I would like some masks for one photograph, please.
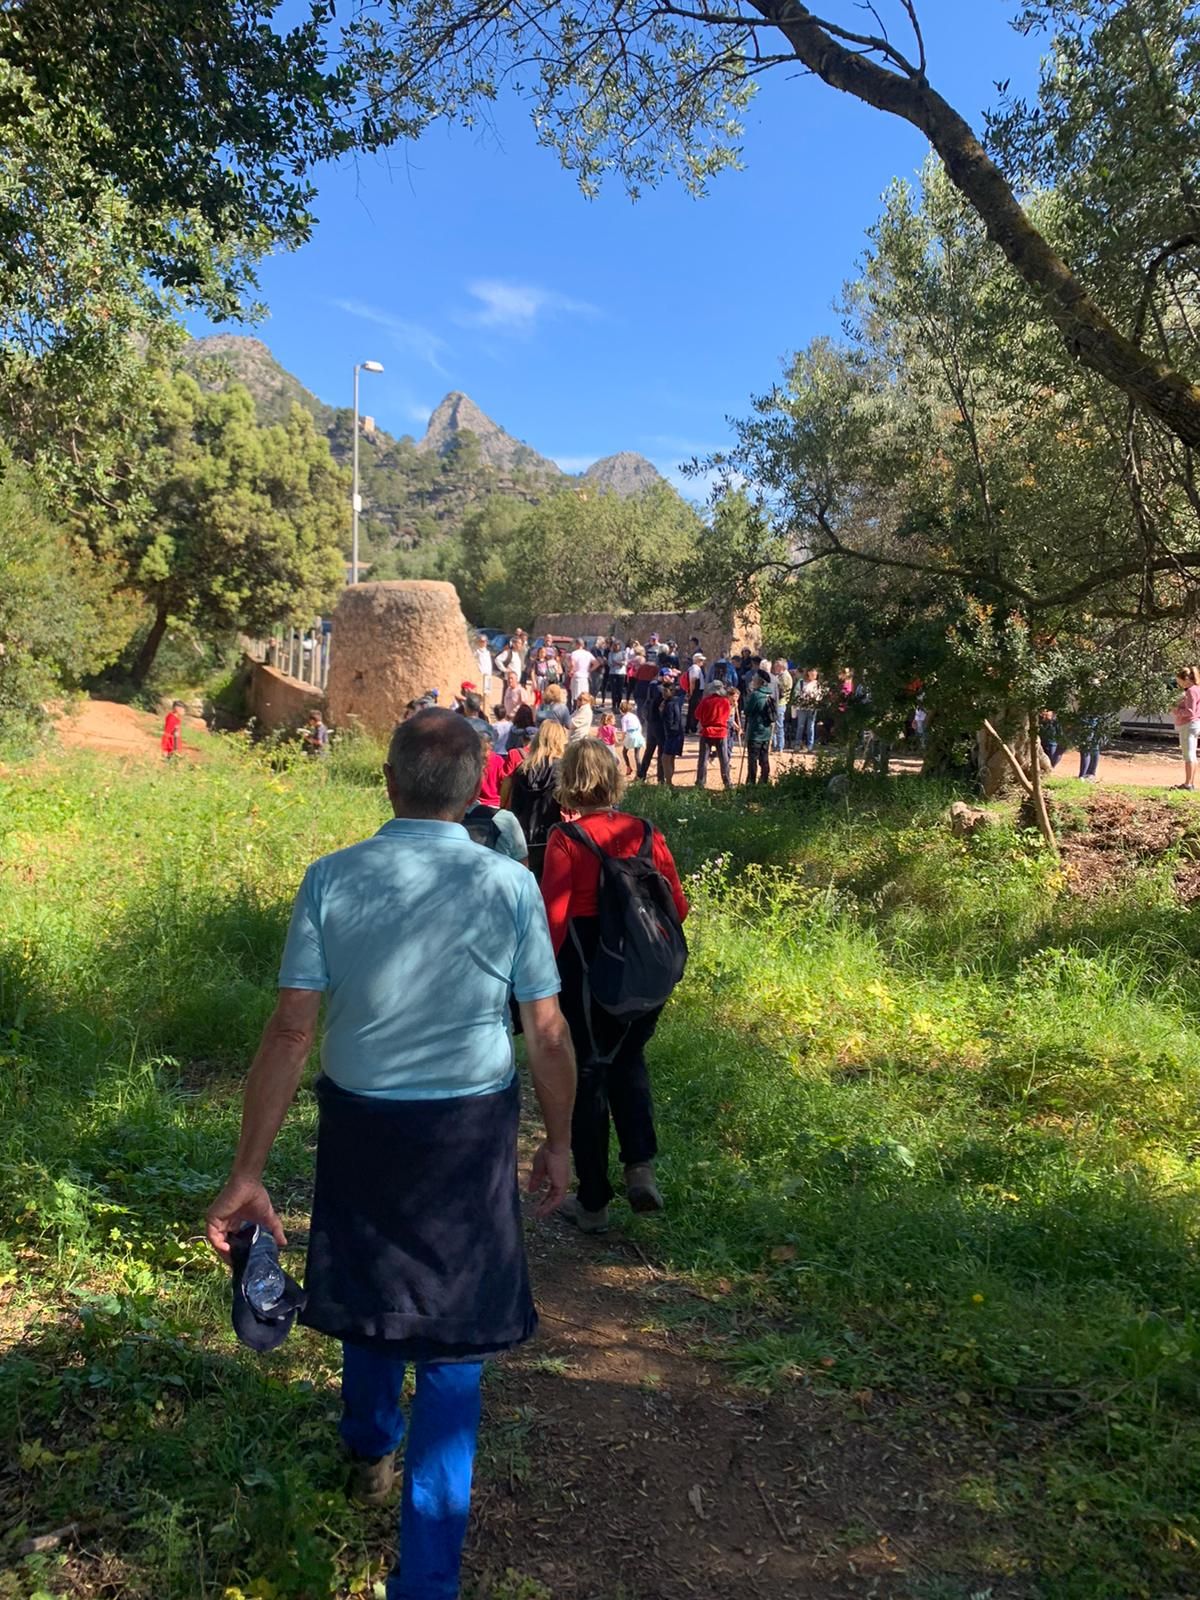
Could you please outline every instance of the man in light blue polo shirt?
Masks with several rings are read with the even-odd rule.
[[[387,1583],[387,1600],[455,1600],[468,1513],[483,1359],[528,1338],[537,1325],[529,1289],[515,1176],[518,1103],[509,1015],[510,995],[519,1003],[531,1075],[547,1133],[529,1177],[544,1216],[566,1195],[575,1073],[570,1038],[557,1004],[558,975],[537,883],[525,867],[472,841],[460,820],[477,798],[484,764],[480,739],[464,718],[434,708],[418,712],[394,733],[384,776],[395,816],[371,838],[313,863],[297,895],[281,966],[279,998],[247,1080],[241,1134],[230,1180],[208,1213],[208,1239],[226,1257],[229,1237],[246,1220],[284,1236],[261,1175],[314,1043],[322,993],[328,999],[317,1093],[321,1120],[302,1321],[343,1341],[343,1438],[353,1458],[350,1491],[358,1500],[380,1504],[392,1490],[395,1450],[405,1433],[399,1398],[407,1362],[416,1366],[416,1387],[405,1457],[398,1563]]]

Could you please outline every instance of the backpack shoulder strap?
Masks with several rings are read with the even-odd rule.
[[[640,858],[650,860],[653,856],[654,826],[647,820],[643,819],[643,838],[637,854]]]
[[[606,854],[597,843],[579,823],[574,822],[559,824],[565,834],[576,842],[581,843],[596,855],[602,862],[608,858]]]

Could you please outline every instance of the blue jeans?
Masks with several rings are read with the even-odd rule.
[[[1080,779],[1096,777],[1101,751],[1101,745],[1097,742],[1082,744],[1080,751]]]
[[[472,1475],[480,1417],[482,1362],[465,1363],[418,1363],[404,1463],[399,1558],[387,1581],[386,1600],[457,1600],[462,1549],[469,1515]],[[399,1402],[407,1363],[378,1349],[343,1344],[341,1438],[353,1455],[374,1458],[393,1452],[404,1439],[405,1425]]]
[[[788,708],[781,702],[776,709],[775,726],[772,738],[772,749],[778,753],[783,753],[785,746],[785,721]]]
[[[796,740],[797,746],[803,745],[810,752],[814,750],[816,737],[817,709],[814,705],[806,706],[802,705],[799,710],[797,725]]]

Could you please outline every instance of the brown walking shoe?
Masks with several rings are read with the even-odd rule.
[[[347,1498],[353,1503],[365,1506],[376,1506],[384,1504],[391,1498],[395,1484],[395,1451],[377,1458],[352,1457],[345,1489]]]
[[[657,1185],[653,1162],[647,1162],[626,1166],[625,1171],[627,1197],[632,1210],[638,1213],[662,1212],[666,1206]]]
[[[608,1231],[610,1224],[608,1205],[597,1211],[589,1211],[582,1207],[575,1193],[566,1197],[559,1208],[557,1215],[565,1222],[585,1234],[600,1234]]]

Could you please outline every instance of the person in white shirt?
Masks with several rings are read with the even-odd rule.
[[[594,717],[593,706],[593,698],[586,688],[578,697],[575,709],[570,717],[569,726],[569,742],[592,736],[594,731],[593,726]]]
[[[645,738],[641,722],[633,701],[628,699],[622,702],[620,709],[622,714],[620,723],[622,738],[623,756],[626,773],[631,776],[636,774],[640,751],[644,748]]]
[[[612,701],[614,712],[620,712],[621,702],[625,699],[628,662],[632,652],[619,641],[614,639],[610,647],[608,663],[609,682],[612,690]]]
[[[515,637],[509,640],[501,651],[496,655],[494,663],[495,669],[502,673],[515,672],[519,681],[523,668],[523,655]]]
[[[577,704],[581,696],[589,692],[589,681],[591,672],[597,664],[592,652],[586,646],[582,638],[576,640],[576,647],[569,656],[570,696],[572,705]]]
[[[705,674],[706,658],[703,653],[697,651],[693,655],[692,663],[688,669],[687,676],[688,692],[687,733],[692,734],[697,732],[696,711],[703,694]]]
[[[492,686],[493,660],[486,635],[478,634],[476,640],[475,656],[480,676],[479,688],[486,704],[491,694]]]

